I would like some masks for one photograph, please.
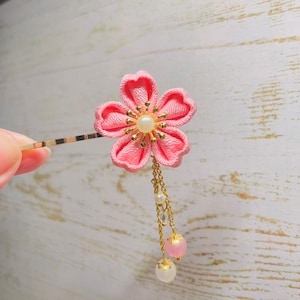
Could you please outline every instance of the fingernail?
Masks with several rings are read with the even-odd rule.
[[[23,151],[22,156],[22,160],[20,165],[15,175],[17,175],[30,172],[36,169],[42,165],[51,155],[51,151],[50,149],[45,147],[46,148],[32,149],[34,150]]]

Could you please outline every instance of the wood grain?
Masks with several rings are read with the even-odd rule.
[[[161,259],[153,196],[150,165],[138,174],[130,174],[112,165],[109,153],[114,141],[107,139],[95,140],[56,147],[46,165],[33,173],[15,177],[0,193],[0,276],[1,300],[91,299],[220,299],[267,300],[300,299],[299,185],[300,181],[299,136],[300,32],[299,28],[300,4],[297,0],[169,1],[87,1],[22,1],[10,0],[0,6],[0,126],[30,135],[37,140],[42,140],[90,132],[93,126],[94,108],[101,103],[119,99],[119,83],[124,74],[146,69],[156,78],[161,95],[166,89],[182,86],[198,104],[198,112],[192,121],[183,127],[193,147],[178,169],[163,169],[175,214],[176,227],[188,240],[188,254],[177,264],[178,272],[175,282],[167,285],[157,281],[154,274],[155,263]]]

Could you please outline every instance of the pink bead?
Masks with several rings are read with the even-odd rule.
[[[184,238],[179,234],[173,234],[169,236],[165,243],[165,250],[171,258],[172,257],[178,259],[185,255],[187,247],[187,244]]]

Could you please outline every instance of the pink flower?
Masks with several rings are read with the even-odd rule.
[[[176,128],[188,122],[192,117],[196,111],[196,106],[193,100],[188,97],[187,93],[184,89],[178,88],[172,89],[165,92],[159,100],[158,97],[157,85],[149,73],[145,71],[140,71],[135,74],[128,74],[123,77],[120,88],[121,97],[125,104],[117,102],[111,102],[105,103],[97,107],[95,114],[96,119],[94,125],[97,132],[106,137],[119,138],[112,148],[111,153],[112,160],[114,164],[127,170],[133,172],[137,171],[144,167],[152,154],[157,160],[162,165],[173,167],[180,165],[183,155],[187,153],[190,149],[190,145],[184,133]]]

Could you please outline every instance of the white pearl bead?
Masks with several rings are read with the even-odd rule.
[[[151,116],[147,115],[142,115],[137,121],[137,128],[140,132],[145,133],[151,132],[154,128],[155,124],[154,120]]]
[[[161,259],[156,266],[155,271],[157,278],[161,281],[166,283],[170,283],[171,282],[175,279],[176,275],[176,267],[174,263],[171,260],[167,259]]]
[[[157,193],[159,194],[155,194],[155,200],[157,204],[163,204],[165,201],[165,195],[161,193]]]

